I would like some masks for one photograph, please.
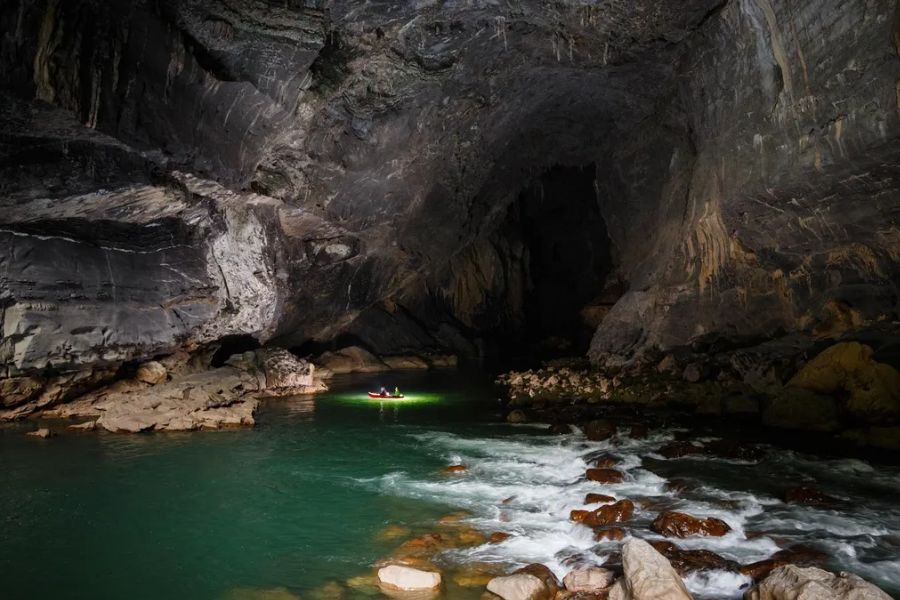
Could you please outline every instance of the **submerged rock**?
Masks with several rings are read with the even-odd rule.
[[[684,549],[671,542],[660,540],[649,542],[654,548],[669,560],[673,567],[680,575],[685,576],[693,572],[703,570],[712,570],[735,571],[739,570],[739,565],[733,561],[728,560],[711,551],[703,549]]]
[[[834,574],[815,567],[804,568],[793,565],[788,565],[776,568],[760,583],[743,595],[746,600],[891,600],[890,596],[874,585],[853,574],[846,573]]]
[[[797,486],[786,491],[783,498],[786,503],[813,506],[821,506],[834,505],[838,500],[826,494],[815,488],[807,486]]]
[[[616,432],[616,428],[614,424],[605,420],[595,420],[588,423],[584,426],[584,435],[591,441],[601,441],[611,438]]]
[[[623,545],[622,554],[624,577],[620,578],[612,588],[609,595],[609,600],[693,600],[680,577],[666,558],[645,541],[633,538]]]
[[[26,433],[27,436],[41,438],[46,439],[52,436],[51,431],[47,428],[39,428],[39,429]]]

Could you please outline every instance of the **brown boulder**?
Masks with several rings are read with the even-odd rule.
[[[456,465],[452,465],[445,468],[443,472],[450,474],[455,474],[462,473],[468,470],[468,467],[465,465],[460,464]]]
[[[591,527],[601,527],[612,524],[626,521],[632,518],[634,511],[634,504],[629,500],[625,499],[599,508],[593,511],[576,510],[570,513],[571,520],[582,523]]]
[[[767,559],[739,567],[739,572],[744,575],[756,580],[762,579],[775,569],[790,564],[800,566],[822,566],[830,559],[829,555],[815,548],[802,544],[797,544],[786,549],[777,552]]]
[[[584,504],[588,505],[590,504],[594,504],[611,503],[617,500],[613,497],[608,495],[595,493],[588,493],[585,498]]]
[[[587,479],[596,482],[610,484],[621,483],[624,479],[624,473],[615,469],[601,468],[592,468],[587,470],[586,475]]]
[[[652,530],[667,537],[674,537],[683,538],[693,536],[709,536],[720,537],[728,533],[731,529],[724,521],[714,518],[700,518],[684,513],[673,511],[667,511],[660,514],[651,525]]]

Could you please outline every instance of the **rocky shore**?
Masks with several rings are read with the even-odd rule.
[[[269,347],[233,354],[220,366],[213,366],[213,357],[221,348],[214,346],[192,352],[182,351],[129,368],[120,363],[107,368],[78,371],[63,374],[0,379],[0,422],[28,419],[53,423],[53,428],[42,427],[37,430],[49,436],[61,430],[90,431],[97,429],[118,433],[207,430],[253,426],[260,401],[267,398],[317,394],[328,390],[327,381],[336,375],[394,370],[411,370],[456,367],[456,357],[451,355],[402,355],[379,357],[358,346],[323,353],[312,360],[300,358],[283,348]]]
[[[534,418],[551,423],[570,424],[589,421],[591,416],[611,410],[651,413],[663,411],[680,412],[698,417],[730,418],[779,430],[813,432],[848,447],[856,446],[895,451],[900,449],[900,371],[887,361],[896,362],[890,344],[883,344],[880,351],[860,341],[842,341],[829,345],[796,336],[756,346],[712,353],[691,351],[647,356],[626,365],[590,367],[575,360],[574,366],[559,362],[537,369],[504,373],[496,381],[506,389],[510,422],[523,422]]]

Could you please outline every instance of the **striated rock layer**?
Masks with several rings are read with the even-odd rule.
[[[0,6],[0,182],[0,370],[4,409],[65,401],[119,376],[121,366],[183,351],[196,352],[236,335],[287,348],[326,350],[356,346],[380,355],[489,355],[499,340],[557,350],[588,350],[593,361],[619,365],[657,347],[667,349],[716,338],[738,340],[789,332],[828,337],[897,321],[900,249],[897,135],[900,131],[898,19],[894,0],[691,0],[675,4],[658,0],[396,3],[333,1],[125,0],[112,6],[92,0],[12,0]]]

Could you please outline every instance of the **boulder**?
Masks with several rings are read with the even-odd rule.
[[[579,522],[591,527],[601,527],[630,520],[634,512],[634,503],[626,498],[613,504],[603,506],[593,511],[577,510],[571,511],[570,515],[570,519],[576,522]]]
[[[150,361],[142,364],[137,370],[135,377],[137,380],[151,385],[155,385],[161,383],[167,379],[167,370],[160,362],[154,361]]]
[[[570,571],[563,579],[563,585],[567,591],[594,593],[601,592],[612,585],[615,579],[615,574],[610,570],[598,567],[587,567]]]
[[[378,580],[381,585],[398,590],[409,591],[417,591],[432,590],[441,586],[441,574],[436,572],[425,571],[402,565],[387,565],[380,569],[377,574]]]
[[[834,345],[825,350],[808,363],[788,381],[788,386],[831,396],[847,396],[846,407],[852,415],[875,424],[885,417],[900,418],[900,371],[889,365],[877,362],[873,358],[874,351],[871,347],[857,342],[845,342]]]
[[[727,523],[717,518],[700,518],[684,513],[673,511],[667,511],[660,514],[651,524],[651,529],[656,532],[667,537],[674,537],[683,538],[693,536],[713,536],[718,537],[723,536],[731,530]]]
[[[605,420],[595,420],[586,424],[583,430],[586,437],[591,441],[601,441],[611,438],[616,432],[616,428],[614,424]]]
[[[468,470],[468,468],[466,465],[459,464],[455,465],[451,465],[445,468],[443,472],[450,474],[457,474],[462,473]]]
[[[745,593],[744,600],[891,600],[890,596],[874,585],[853,574],[845,573],[834,574],[815,567],[800,567],[793,565],[787,565],[775,569],[760,583]]]
[[[39,429],[26,433],[27,436],[35,437],[43,439],[49,438],[52,434],[48,428],[39,428]]]
[[[638,539],[632,539],[623,544],[622,553],[624,576],[617,581],[610,591],[609,600],[693,600],[680,577],[673,568],[667,559],[646,542]]]
[[[511,575],[492,578],[487,585],[487,590],[505,600],[551,600],[554,596],[541,579],[534,575],[527,573],[515,573]]]
[[[605,468],[592,468],[587,470],[586,474],[587,480],[609,484],[621,483],[624,479],[624,473],[615,469]]]
[[[700,381],[702,377],[702,371],[700,366],[695,363],[691,363],[686,366],[683,372],[682,376],[684,380],[690,383],[696,383]]]
[[[69,425],[66,429],[77,431],[92,431],[96,429],[96,421],[90,420],[77,424]]]
[[[359,346],[352,346],[331,352],[327,352],[318,357],[314,362],[324,367],[334,374],[361,373],[379,372],[389,370],[390,367],[370,352]]]
[[[838,417],[838,404],[836,399],[804,389],[795,387],[782,388],[770,398],[763,410],[762,415],[763,424],[771,427],[824,432],[832,432],[837,430],[841,427]]]
[[[266,348],[257,351],[257,363],[261,366],[265,379],[265,394],[278,396],[291,395],[313,394],[327,390],[327,386],[317,377],[315,365],[304,359],[299,358],[284,348]]]

